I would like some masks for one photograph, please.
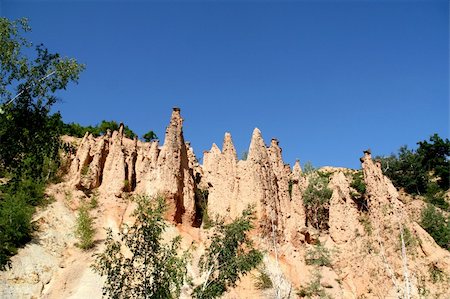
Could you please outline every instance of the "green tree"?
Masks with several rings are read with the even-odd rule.
[[[319,171],[313,173],[309,175],[309,183],[307,187],[303,196],[303,201],[305,208],[307,224],[311,225],[315,228],[320,230],[324,230],[328,229],[329,209],[329,204],[332,193],[332,190],[328,188],[329,179],[329,175]]]
[[[199,263],[199,267],[206,276],[204,283],[194,288],[192,295],[195,298],[215,298],[219,297],[231,287],[235,287],[242,275],[245,275],[260,264],[262,260],[262,254],[259,250],[255,249],[253,243],[247,233],[253,228],[254,214],[252,208],[248,208],[243,211],[242,216],[236,219],[231,224],[226,224],[222,221],[217,221],[214,231],[211,238],[211,243],[204,253],[201,257]]]
[[[155,132],[151,130],[149,131],[142,136],[143,139],[147,142],[148,142],[158,139],[158,138]]]
[[[446,190],[449,188],[450,180],[449,174],[450,168],[450,141],[447,139],[444,140],[437,135],[439,134],[435,134],[430,137],[429,142],[423,141],[417,143],[419,146],[417,150],[417,154],[421,157],[422,165],[425,169],[425,170],[433,172],[438,179],[438,184],[442,189]]]
[[[399,155],[397,156],[393,154],[389,157],[380,159],[381,161],[384,172],[392,181],[395,186],[402,187],[409,193],[416,194],[422,194],[426,192],[428,180],[428,176],[426,171],[422,166],[422,158],[412,150],[408,149],[406,145],[399,149]]]
[[[119,130],[120,124],[115,121],[110,121],[102,120],[101,123],[94,126],[91,125],[87,126],[83,126],[77,123],[60,123],[63,129],[62,133],[66,135],[78,137],[82,137],[87,133],[85,132],[90,132],[93,136],[97,137],[106,134],[108,130],[115,131]],[[124,125],[124,135],[129,138],[132,139],[137,136],[127,125]]]
[[[165,210],[165,200],[161,196],[155,199],[144,196],[135,196],[137,207],[133,214],[135,221],[132,226],[125,225],[120,231],[119,235],[121,242],[114,240],[111,229],[108,230],[105,249],[102,253],[96,255],[96,259],[93,268],[99,274],[107,277],[103,287],[104,294],[110,298],[177,298],[186,278],[186,267],[189,256],[187,251],[179,255],[179,249],[181,240],[179,236],[175,238],[168,244],[163,243],[162,235],[167,226],[163,218]],[[122,246],[126,247],[130,253],[129,257],[124,256]]]
[[[119,124],[115,121],[110,121],[102,120],[102,122],[97,126],[97,130],[96,135],[102,135],[106,134],[109,129],[112,133],[112,131],[116,131],[119,130],[120,124]],[[124,125],[124,135],[129,138],[132,139],[137,136],[127,125]]]
[[[75,60],[51,53],[41,44],[35,47],[22,36],[31,30],[26,19],[21,19],[12,21],[6,18],[0,17],[0,175],[10,178],[8,183],[0,186],[0,268],[4,268],[7,264],[10,256],[16,252],[17,248],[31,239],[31,218],[34,211],[34,206],[41,203],[44,196],[43,190],[46,182],[53,178],[59,165],[59,157],[58,152],[60,148],[61,118],[59,113],[51,113],[51,108],[57,100],[54,92],[67,88],[70,82],[77,82],[80,73],[85,68]]]
[[[26,169],[29,175],[36,177],[42,177],[42,169],[47,161],[58,160],[59,138],[59,122],[61,117],[58,113],[50,114],[50,109],[57,99],[54,94],[57,90],[66,89],[70,82],[77,82],[80,73],[85,66],[79,64],[73,59],[63,58],[58,54],[51,54],[42,44],[35,47],[35,56],[31,57],[24,54],[25,48],[29,51],[32,46],[20,34],[31,30],[26,19],[11,21],[5,18],[0,18],[0,99],[3,104],[1,108],[0,123],[0,166],[5,171],[21,173]]]
[[[417,143],[419,146],[417,150],[411,150],[404,146],[400,148],[398,155],[393,154],[388,157],[376,157],[381,160],[384,173],[391,179],[395,186],[403,188],[409,193],[416,194],[423,194],[427,193],[428,196],[433,195],[429,191],[446,191],[449,187],[450,180],[449,176],[450,166],[450,141],[447,139],[444,140],[435,134],[430,137],[429,141],[421,141]],[[429,185],[438,182],[439,190]]]
[[[450,251],[450,216],[445,217],[442,212],[437,209],[432,205],[428,204],[426,208],[422,211],[420,224],[433,238],[438,245]]]

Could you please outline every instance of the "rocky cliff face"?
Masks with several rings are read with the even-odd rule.
[[[368,150],[361,159],[366,189],[363,206],[351,186],[355,170],[328,167],[320,170],[329,180],[328,187],[332,193],[325,211],[328,223],[325,229],[319,231],[307,225],[306,209],[303,203],[304,195],[312,176],[303,173],[298,160],[292,168],[283,162],[279,141],[273,138],[267,147],[259,129],[252,133],[247,160],[238,160],[231,133],[225,134],[221,150],[216,144],[204,153],[203,164],[199,164],[192,148],[183,137],[183,121],[178,108],[174,108],[167,128],[163,146],[157,140],[149,143],[125,138],[122,125],[119,130],[96,138],[88,134],[82,139],[72,160],[66,183],[58,188],[60,196],[74,191],[81,198],[86,194],[97,193],[100,197],[98,225],[118,227],[129,215],[131,209],[123,198],[131,193],[160,194],[166,197],[169,207],[167,217],[188,239],[202,242],[202,222],[206,213],[211,219],[218,215],[228,221],[240,215],[241,211],[250,205],[255,208],[258,223],[254,235],[261,247],[269,252],[267,266],[272,264],[274,285],[288,285],[286,293],[295,298],[293,288],[304,286],[318,273],[320,285],[336,298],[372,298],[405,297],[418,298],[424,293],[443,298],[450,297],[448,281],[436,283],[430,268],[450,276],[450,253],[436,245],[432,238],[407,214],[396,189],[387,177],[383,175],[379,164],[373,161]],[[63,282],[49,280],[49,286],[30,287],[30,293],[38,297],[56,298],[70,294],[68,290],[53,290]],[[310,265],[305,258],[308,252],[317,250],[319,242],[331,254],[331,262],[319,267]],[[20,282],[18,270],[1,275],[0,285],[8,285],[6,295],[14,297],[23,287],[12,288],[11,277]],[[80,269],[69,266],[65,269],[56,271],[53,276],[70,277]],[[19,253],[14,263],[21,266],[27,258]],[[92,280],[94,274],[85,270],[87,279]],[[401,236],[408,239],[404,247],[401,242]],[[88,288],[75,294],[90,293]],[[43,268],[36,260],[34,268]],[[86,266],[90,258],[84,256]],[[240,296],[235,291],[231,297]],[[94,292],[99,293],[98,283]],[[71,246],[71,255],[76,250]],[[70,208],[77,209],[72,202]]]

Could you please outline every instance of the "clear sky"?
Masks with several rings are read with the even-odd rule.
[[[184,132],[199,157],[215,142],[221,147],[224,132],[231,132],[239,156],[247,149],[254,126],[260,129],[267,144],[273,136],[279,139],[285,162],[292,164],[297,157],[303,163],[310,160],[315,166],[331,165],[358,168],[362,150],[370,147],[375,155],[389,154],[405,144],[414,147],[416,142],[438,132],[443,137],[449,136],[449,2],[445,0],[411,1],[183,1],[88,1],[0,0],[0,14],[9,18],[28,17],[33,31],[26,36],[35,43],[44,43],[51,51],[75,58],[87,66],[78,83],[59,95],[63,101],[56,106],[66,122],[78,122],[84,125],[99,123],[102,119],[122,121],[140,135],[152,128],[162,140],[173,106],[179,106],[185,120]]]

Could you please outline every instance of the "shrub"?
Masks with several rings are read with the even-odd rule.
[[[305,261],[307,265],[326,266],[331,266],[331,254],[329,250],[320,243],[316,244],[312,249],[308,250],[305,257]]]
[[[362,213],[359,217],[358,219],[363,226],[364,229],[367,234],[368,235],[370,236],[371,235],[373,230],[371,222],[369,216],[368,217],[367,213]]]
[[[307,175],[312,173],[317,170],[316,169],[310,161],[308,161],[304,164],[303,169],[303,174]]]
[[[198,226],[202,225],[204,229],[208,229],[212,227],[213,226],[213,222],[208,213],[208,201],[209,191],[206,189],[197,189],[195,192],[196,201],[195,199],[196,214],[196,218],[197,216],[196,222],[197,226]]]
[[[142,137],[144,140],[144,141],[148,142],[158,139],[158,138],[155,132],[151,130],[149,131],[142,136]]]
[[[412,247],[416,247],[414,246],[418,245],[418,240],[411,232],[407,227],[404,227],[403,230],[403,237],[404,243],[407,248]],[[401,247],[401,234],[399,234],[399,239],[400,249]]]
[[[89,249],[93,247],[94,243],[93,239],[95,232],[93,225],[93,220],[89,213],[89,211],[86,206],[80,207],[76,221],[75,236],[79,239],[78,247],[85,250]]]
[[[90,201],[89,205],[89,209],[93,209],[98,207],[98,194],[94,193],[91,198]]]
[[[329,209],[329,202],[332,195],[332,190],[327,187],[329,180],[329,175],[318,172],[310,176],[310,182],[303,195],[303,202],[305,206],[307,224],[311,225],[317,229],[322,230],[328,229]]]
[[[317,269],[313,274],[313,278],[305,287],[301,287],[297,292],[297,295],[302,298],[333,298],[328,294],[326,293],[320,282],[320,281],[322,277],[319,271]]]
[[[430,264],[429,267],[429,271],[431,279],[433,283],[441,282],[445,280],[447,276],[444,272],[433,264]]]
[[[130,185],[130,184],[129,180],[125,179],[123,182],[123,186],[122,190],[126,192],[131,190]]]
[[[119,232],[119,236],[122,242],[114,240],[111,229],[107,230],[106,246],[103,252],[95,255],[94,271],[106,277],[103,288],[104,294],[111,298],[178,298],[183,284],[186,278],[186,267],[189,257],[188,250],[179,255],[181,237],[177,236],[168,243],[163,243],[163,234],[167,227],[163,215],[166,210],[165,200],[161,197],[153,198],[145,196],[136,196],[132,199],[138,204],[133,214],[135,221],[132,226],[124,225]],[[126,247],[131,257],[126,257],[123,253],[122,246]]]
[[[254,285],[257,289],[261,290],[268,289],[273,287],[273,283],[270,277],[267,272],[263,269],[259,269],[258,272],[258,274],[254,276]]]
[[[450,251],[450,216],[445,217],[442,212],[438,210],[432,205],[428,204],[426,208],[422,211],[421,216],[421,226],[431,235],[438,245]]]
[[[29,241],[31,238],[31,232],[32,230],[31,221],[34,208],[28,204],[26,199],[23,196],[11,194],[7,194],[0,202],[0,269],[3,270],[8,265],[10,256],[17,253],[17,248]]]
[[[291,178],[288,182],[288,189],[289,197],[292,198],[292,194],[294,182]]]
[[[192,295],[195,298],[216,298],[221,296],[226,292],[229,287],[235,287],[241,276],[246,274],[260,264],[262,260],[262,253],[253,247],[253,243],[247,234],[253,227],[252,223],[255,219],[253,209],[249,207],[243,211],[242,215],[229,224],[224,224],[223,220],[215,223],[210,246],[206,249],[199,262],[199,267],[206,276],[204,283],[194,288]]]
[[[450,206],[448,202],[446,201],[445,196],[445,191],[440,189],[439,185],[435,182],[430,182],[427,187],[427,192],[425,196],[425,201],[441,209],[446,211],[450,211]]]
[[[366,187],[364,179],[363,173],[360,169],[359,171],[355,172],[352,177],[352,181],[350,185],[353,188],[361,195],[364,195],[366,191]]]
[[[88,175],[89,171],[89,166],[87,163],[85,166],[84,164],[81,170],[81,174],[83,177]]]

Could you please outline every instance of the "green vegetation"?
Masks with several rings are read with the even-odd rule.
[[[403,230],[403,237],[404,243],[407,248],[415,247],[418,243],[419,241],[410,230],[406,227],[404,227]],[[399,246],[401,249],[401,236],[399,233]]]
[[[246,161],[248,157],[248,151],[243,151],[245,152],[242,152],[241,156],[241,160]]]
[[[384,172],[393,182],[395,186],[403,188],[409,193],[414,194],[424,194],[430,191],[429,184],[435,182],[441,191],[449,189],[450,179],[449,175],[450,167],[450,141],[447,139],[444,140],[435,134],[427,141],[422,141],[417,143],[419,146],[417,150],[410,150],[405,146],[400,148],[398,155],[393,154],[388,157],[376,157],[381,161]],[[437,188],[430,188],[435,190]]]
[[[373,231],[372,225],[369,217],[367,213],[361,213],[361,214],[358,219],[359,221],[362,225],[367,235],[370,236],[372,235],[372,231]]]
[[[319,243],[312,248],[312,249],[308,250],[305,257],[305,261],[307,265],[326,266],[331,266],[331,255],[330,251],[319,242]]]
[[[359,170],[352,175],[352,182],[350,183],[350,187],[351,187],[357,192],[351,192],[351,195],[353,199],[357,205],[359,211],[366,212],[368,211],[368,205],[365,193],[366,191],[366,187],[362,170]]]
[[[143,140],[147,142],[154,141],[152,140],[157,140],[158,138],[155,132],[151,130],[149,131],[142,136]]]
[[[307,175],[312,173],[317,170],[316,169],[310,161],[308,161],[304,164],[303,169],[303,174]]]
[[[62,127],[62,134],[78,137],[82,137],[87,133],[85,132],[90,132],[93,136],[97,137],[106,134],[109,129],[111,132],[119,130],[120,125],[115,121],[110,121],[102,120],[101,123],[94,126],[88,125],[90,126],[83,126],[79,124],[75,123],[68,123],[66,124],[61,122],[60,124]],[[131,139],[135,138],[137,136],[128,126],[124,125],[124,135]]]
[[[195,199],[197,220],[196,221],[198,226],[202,225],[203,229],[208,229],[212,227],[214,224],[208,213],[208,199],[209,191],[206,189],[197,189],[195,192],[196,201]]]
[[[262,260],[262,253],[254,248],[253,242],[249,239],[248,232],[253,228],[254,214],[252,208],[246,208],[240,217],[236,219],[230,224],[226,224],[222,221],[216,221],[213,233],[211,237],[211,244],[200,258],[199,267],[206,276],[204,283],[194,288],[192,295],[195,298],[217,298],[226,292],[228,288],[235,287],[241,276],[246,274],[260,264]]]
[[[89,204],[89,209],[94,209],[98,207],[98,194],[96,193],[94,193],[91,198]]]
[[[78,247],[85,250],[92,248],[94,245],[93,239],[95,232],[93,225],[93,220],[89,213],[89,208],[85,205],[80,207],[76,221],[75,236],[79,239]]]
[[[163,243],[163,234],[167,227],[163,217],[166,207],[164,197],[150,198],[146,196],[134,196],[137,207],[133,214],[136,222],[131,226],[125,225],[119,232],[120,241],[115,241],[111,229],[107,233],[107,237],[104,251],[95,255],[95,262],[92,267],[98,273],[106,278],[103,288],[104,295],[110,298],[179,298],[181,288],[187,279],[187,264],[190,258],[189,251],[180,252],[181,237],[176,237],[168,243]],[[199,260],[199,267],[206,275],[203,283],[195,287],[192,294],[193,298],[218,298],[230,287],[234,287],[241,277],[256,267],[262,260],[262,253],[254,248],[252,242],[248,236],[248,232],[253,228],[252,224],[254,217],[252,209],[247,208],[241,216],[228,225],[221,221],[216,221],[210,244]],[[123,252],[130,253],[125,256]]]
[[[422,195],[428,204],[421,214],[421,225],[435,240],[440,246],[450,250],[450,217],[444,215],[437,207],[445,211],[450,211],[450,205],[448,201],[445,197],[445,192],[449,189],[450,179],[449,175],[450,167],[450,141],[447,139],[443,139],[436,134],[429,137],[429,141],[419,141],[417,150],[410,150],[405,146],[400,148],[398,155],[393,154],[389,157],[379,158],[382,164],[382,168],[385,174],[391,179],[395,186],[405,189],[408,193]]]
[[[429,267],[429,272],[431,279],[433,283],[438,283],[444,281],[447,277],[447,275],[441,270],[433,264],[430,264]]]
[[[268,273],[263,269],[259,269],[258,272],[258,274],[254,276],[254,286],[258,289],[260,290],[269,289],[273,287],[273,283]]]
[[[123,243],[114,240],[111,229],[108,230],[105,248],[103,252],[95,255],[96,259],[92,269],[106,278],[103,288],[104,294],[111,298],[178,298],[182,287],[186,279],[186,267],[189,257],[188,251],[179,254],[181,237],[177,236],[168,243],[163,243],[163,234],[167,227],[162,216],[166,209],[164,197],[150,198],[146,196],[137,196],[133,198],[138,206],[132,215],[137,218],[132,226],[125,225],[120,231],[119,236]],[[121,249],[122,245],[126,247],[131,255],[125,256]]]
[[[51,53],[41,44],[33,48],[30,43],[22,35],[31,30],[26,19],[20,19],[13,21],[0,17],[0,100],[1,104],[0,109],[0,176],[7,178],[7,183],[0,186],[0,269],[4,269],[8,264],[10,256],[16,253],[17,249],[31,239],[32,230],[31,219],[36,206],[43,203],[45,185],[49,182],[56,179],[57,170],[60,164],[59,153],[61,146],[59,137],[61,133],[61,114],[51,112],[52,107],[56,100],[55,91],[66,89],[70,82],[77,82],[79,75],[84,68],[73,59],[63,58],[58,54]]]
[[[364,181],[364,177],[362,171],[360,170],[356,172],[355,172],[352,177],[352,181],[350,185],[353,188],[361,195],[365,194],[366,190],[366,186]]]
[[[290,198],[292,198],[292,194],[294,182],[291,178],[288,182],[288,190]]]
[[[450,216],[445,217],[444,214],[432,205],[428,204],[426,208],[422,211],[420,224],[433,238],[438,245],[450,251]]]
[[[320,282],[320,281],[322,277],[318,269],[313,274],[313,278],[305,287],[301,287],[297,292],[297,295],[301,298],[332,298],[330,295],[326,293]]]
[[[303,196],[303,201],[305,208],[307,224],[312,226],[317,229],[322,230],[328,230],[329,208],[329,204],[332,193],[332,190],[327,187],[329,182],[329,174],[318,171],[311,174],[310,175],[308,187],[307,187]]]

